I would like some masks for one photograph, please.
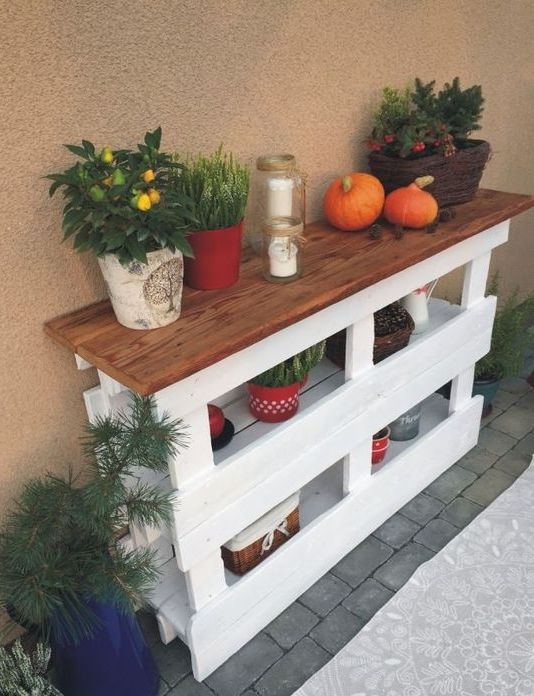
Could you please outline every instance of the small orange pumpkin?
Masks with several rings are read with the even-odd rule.
[[[382,212],[385,196],[382,184],[376,177],[366,173],[353,173],[336,179],[329,186],[324,197],[324,210],[327,220],[336,228],[346,231],[354,231],[363,229],[373,224]]]
[[[384,208],[384,217],[392,224],[415,229],[423,228],[435,221],[438,214],[438,204],[435,198],[428,192],[421,189],[434,182],[434,177],[430,176],[418,177],[411,185],[396,189],[386,196]]]

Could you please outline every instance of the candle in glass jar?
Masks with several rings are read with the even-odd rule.
[[[269,270],[271,275],[275,277],[291,277],[297,273],[297,262],[298,246],[287,237],[273,237],[269,245]]]
[[[266,181],[267,187],[266,214],[266,218],[277,217],[286,217],[292,215],[293,203],[293,189],[294,183],[293,179],[286,177],[272,177]]]

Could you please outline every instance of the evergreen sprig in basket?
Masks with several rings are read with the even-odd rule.
[[[414,323],[412,318],[399,302],[395,302],[375,312],[374,316],[375,338],[373,352],[373,360],[375,364],[381,361],[406,346],[414,329]],[[346,340],[346,330],[343,330],[326,339],[326,356],[339,367],[345,368]]]
[[[475,195],[491,151],[489,142],[469,138],[472,131],[478,130],[484,102],[480,86],[475,85],[465,90],[460,89],[459,79],[455,78],[451,84],[446,84],[442,90],[435,95],[434,81],[425,85],[416,78],[414,91],[385,88],[381,104],[374,115],[374,127],[368,142],[370,148],[369,163],[371,171],[382,183],[386,192],[408,185],[418,177],[433,176],[435,181],[427,189],[437,200],[441,207],[463,203],[472,199]]]

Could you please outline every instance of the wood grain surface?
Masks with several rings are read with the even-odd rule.
[[[49,336],[127,387],[145,395],[158,391],[314,313],[488,228],[534,206],[534,197],[482,189],[473,201],[457,207],[457,216],[449,222],[441,223],[434,234],[410,230],[398,241],[387,227],[380,240],[374,240],[366,232],[350,233],[335,230],[323,222],[310,223],[305,230],[306,242],[303,253],[303,275],[298,281],[285,285],[272,284],[264,280],[261,271],[261,258],[245,251],[239,283],[225,290],[201,291],[184,288],[181,317],[171,325],[159,329],[144,331],[125,328],[116,321],[109,301],[102,301],[45,323],[45,330]]]

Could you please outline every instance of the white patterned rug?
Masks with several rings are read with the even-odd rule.
[[[534,696],[534,461],[517,481],[438,554],[419,568],[408,582],[373,618],[348,645],[306,683],[294,696]]]

